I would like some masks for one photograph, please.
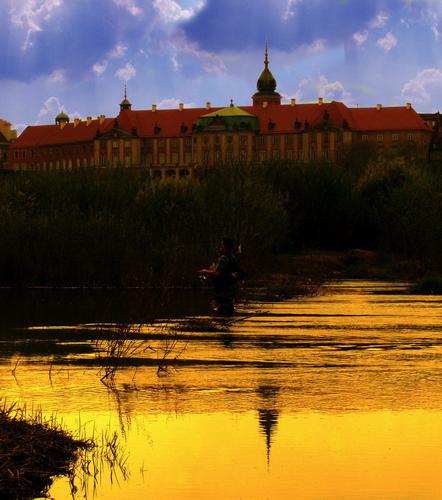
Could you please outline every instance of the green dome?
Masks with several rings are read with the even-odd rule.
[[[242,109],[232,104],[231,105],[220,110],[212,112],[208,114],[202,115],[201,118],[222,117],[253,117],[255,116]]]
[[[201,116],[197,125],[197,131],[215,130],[234,131],[255,131],[259,129],[258,120],[256,116],[238,107],[234,106],[232,101],[230,106]]]
[[[257,82],[257,88],[258,92],[263,93],[271,93],[275,92],[277,85],[276,80],[266,65]]]
[[[60,112],[56,117],[56,119],[64,119],[69,120],[69,116],[65,113],[64,112]]]
[[[65,122],[69,123],[70,119],[68,115],[62,111],[56,116],[55,120],[56,124],[63,122]]]

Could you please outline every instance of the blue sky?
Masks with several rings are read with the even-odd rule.
[[[343,101],[352,106],[401,105],[409,100],[418,111],[442,111],[442,0],[0,0],[0,116],[21,129],[28,124],[51,123],[62,108],[73,117],[105,115],[114,117],[118,112],[125,81],[134,109],[147,109],[154,103],[161,107],[177,107],[180,101],[189,106],[201,106],[210,101],[215,105],[227,105],[232,97],[237,105],[250,104],[263,63],[263,50],[266,37],[269,42],[271,69],[278,82],[278,89],[285,99],[293,97],[305,102],[321,97]]]

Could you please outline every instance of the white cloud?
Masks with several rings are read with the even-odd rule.
[[[376,45],[385,51],[388,52],[394,48],[397,44],[397,38],[390,32],[388,32],[384,37],[377,40]]]
[[[129,47],[122,43],[118,43],[108,54],[109,58],[119,58],[123,57],[126,53]]]
[[[97,63],[93,65],[92,70],[97,77],[101,76],[106,70],[108,65],[107,61],[103,61],[101,62],[97,62]]]
[[[186,9],[182,7],[179,3],[173,0],[154,0],[153,3],[154,8],[156,9],[162,19],[166,22],[172,22],[183,21],[188,19],[192,17],[195,13],[195,9]]]
[[[370,29],[371,28],[378,29],[384,27],[389,19],[389,16],[384,13],[380,12],[369,24]]]
[[[168,99],[164,99],[158,103],[158,108],[163,109],[178,109],[179,105],[182,101],[176,98],[166,98]],[[195,103],[184,103],[184,107],[186,108],[190,108],[195,107]]]
[[[137,5],[137,1],[135,0],[113,0],[114,4],[128,11],[131,15],[135,16],[139,16],[143,13],[142,9]]]
[[[70,113],[66,111],[66,107],[63,106],[58,98],[54,96],[47,99],[44,103],[38,114],[37,121],[36,119],[35,125],[40,125],[44,123],[54,123],[55,117],[61,112],[65,112],[69,116],[71,120],[77,118],[82,118],[78,111],[72,112]]]
[[[342,83],[338,81],[330,82],[324,75],[320,75],[317,77],[303,79],[299,84],[294,96],[296,99],[303,100],[315,100],[319,97],[322,97],[326,100],[335,100],[342,101],[346,103],[350,103],[352,98],[351,94],[347,91]]]
[[[127,82],[129,81],[136,76],[136,70],[134,66],[130,63],[126,63],[126,65],[115,72],[115,75],[123,81]]]
[[[368,38],[369,33],[368,31],[364,31],[362,32],[357,32],[353,34],[353,40],[358,44],[356,45],[361,45],[365,43]]]
[[[128,46],[122,43],[118,43],[107,55],[106,59],[99,61],[92,66],[92,71],[98,78],[107,70],[109,63],[109,59],[115,59],[122,58],[126,53],[128,49]]]
[[[177,58],[177,54],[184,54],[192,56],[202,62],[205,72],[210,74],[221,75],[225,74],[227,70],[223,60],[217,55],[207,51],[199,49],[196,43],[189,42],[184,36],[178,36],[170,42],[174,53],[172,57],[174,57],[176,62],[172,62],[175,68],[179,68],[180,63]]]
[[[34,33],[43,31],[43,22],[50,19],[52,11],[62,5],[62,0],[22,0],[13,2],[9,13],[11,21],[15,26],[23,28],[26,30],[26,37],[22,47],[26,51],[32,44],[31,38]]]
[[[48,77],[48,81],[51,83],[62,83],[66,81],[66,79],[65,70],[61,69],[57,69],[52,72]]]
[[[315,53],[320,52],[324,50],[326,46],[326,41],[322,39],[318,39],[308,46],[307,51],[307,52],[311,53]]]
[[[411,80],[404,85],[401,93],[402,97],[412,102],[425,103],[429,103],[432,98],[430,90],[435,89],[442,89],[442,70],[435,68],[429,68],[420,72]]]
[[[287,0],[287,5],[282,17],[283,21],[288,21],[295,13],[295,5],[301,1],[302,0]]]

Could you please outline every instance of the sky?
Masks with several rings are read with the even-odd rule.
[[[181,102],[190,107],[203,106],[208,100],[215,106],[227,106],[232,98],[237,106],[249,105],[256,88],[256,81],[263,67],[263,54],[266,38],[269,46],[270,67],[278,83],[278,90],[286,102],[293,97],[300,102],[314,102],[318,97],[345,102],[348,106],[403,105],[410,101],[416,110],[423,112],[442,110],[442,0],[0,0],[0,117],[10,122],[20,131],[28,125],[53,123],[57,113],[62,110],[73,118],[100,115],[117,116],[125,85],[134,109],[150,109],[153,103],[160,108],[175,108]]]

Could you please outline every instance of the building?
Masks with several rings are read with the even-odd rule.
[[[0,169],[6,168],[8,157],[8,149],[11,142],[17,138],[17,131],[12,129],[10,123],[4,120],[0,119]]]
[[[282,160],[302,162],[311,161],[335,161],[352,148],[374,148],[378,150],[405,149],[409,153],[421,158],[428,158],[432,131],[410,104],[400,107],[351,108],[340,102],[325,102],[321,97],[314,103],[302,104],[293,99],[287,104],[282,104],[280,94],[276,91],[277,83],[269,68],[268,52],[266,47],[263,70],[257,82],[257,91],[252,97],[252,105],[237,107],[231,102],[226,108],[213,108],[209,101],[204,108],[186,109],[182,103],[174,110],[163,110],[154,105],[149,110],[133,110],[125,92],[118,116],[114,118],[101,117],[70,120],[66,114],[60,112],[53,125],[31,126],[9,147],[9,167],[13,170],[36,170],[125,167],[138,167],[149,170],[154,177],[191,175],[198,167],[234,161],[240,162]]]

